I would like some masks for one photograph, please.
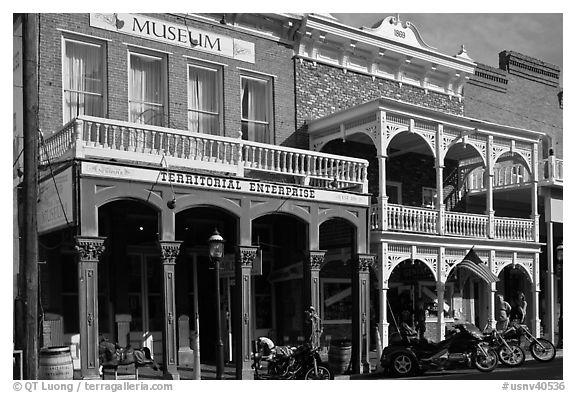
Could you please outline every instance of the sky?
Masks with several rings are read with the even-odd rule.
[[[456,55],[463,43],[469,55],[474,61],[498,68],[499,53],[504,50],[515,51],[558,66],[562,69],[563,63],[563,15],[559,13],[529,13],[524,14],[514,13],[499,14],[461,13],[400,13],[400,21],[410,21],[418,30],[424,41],[442,53],[449,55]],[[396,14],[394,11],[389,13],[332,13],[340,22],[355,27],[371,27],[385,17]]]

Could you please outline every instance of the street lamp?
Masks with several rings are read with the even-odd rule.
[[[222,259],[224,252],[224,240],[216,228],[215,229],[213,235],[208,240],[209,256],[211,263],[210,269],[214,269],[215,273],[215,282],[216,294],[215,301],[217,322],[216,323],[217,334],[216,343],[216,379],[222,379],[222,376],[224,367],[223,344],[221,336],[221,326],[220,303],[220,276],[219,272],[220,268],[220,262]]]
[[[562,243],[556,247],[556,253],[558,264],[556,269],[558,277],[558,288],[559,294],[558,294],[560,305],[559,326],[558,341],[557,348],[563,348],[563,280],[562,275],[563,271],[562,267],[563,263],[563,245]]]

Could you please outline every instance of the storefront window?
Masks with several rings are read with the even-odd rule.
[[[63,78],[63,104],[64,110],[63,119],[65,123],[78,116],[83,115],[104,117],[104,46],[98,43],[91,43],[65,38],[64,41]]]
[[[211,68],[197,65],[189,65],[188,82],[188,128],[190,131],[216,135],[221,135],[221,116],[220,111],[222,95],[221,73],[219,69]]]
[[[322,317],[323,323],[328,324],[351,323],[352,307],[352,293],[350,280],[346,279],[329,279],[327,278],[322,280],[322,290],[321,294],[322,298]]]
[[[454,295],[454,287],[452,283],[445,284],[444,298],[443,305],[439,305],[435,282],[419,282],[419,293],[424,303],[427,318],[432,318],[436,320],[440,311],[443,311],[444,318],[449,319],[453,319],[458,313],[456,310],[462,309],[458,306],[458,302]]]
[[[165,62],[165,58],[157,56],[140,53],[130,53],[129,95],[129,118],[131,122],[159,126],[164,126],[165,109],[165,75],[166,71]]]

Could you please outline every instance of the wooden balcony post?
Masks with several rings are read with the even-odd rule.
[[[100,257],[105,249],[104,244],[105,238],[101,237],[75,236],[75,246],[78,256],[78,289],[79,311],[80,338],[81,358],[81,373],[82,379],[99,379],[99,362],[98,339],[99,330],[98,305],[98,264]]]

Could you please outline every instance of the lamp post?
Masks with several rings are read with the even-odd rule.
[[[215,298],[216,314],[217,319],[216,324],[217,335],[216,342],[216,379],[222,379],[222,376],[224,367],[223,344],[221,336],[221,326],[220,303],[220,262],[224,253],[224,240],[216,228],[215,229],[213,235],[208,240],[209,255],[211,263],[210,269],[214,269],[216,294]]]
[[[556,253],[558,264],[556,269],[558,277],[558,294],[560,305],[559,325],[558,336],[558,341],[557,348],[563,348],[563,268],[563,245],[562,243],[556,247]]]

